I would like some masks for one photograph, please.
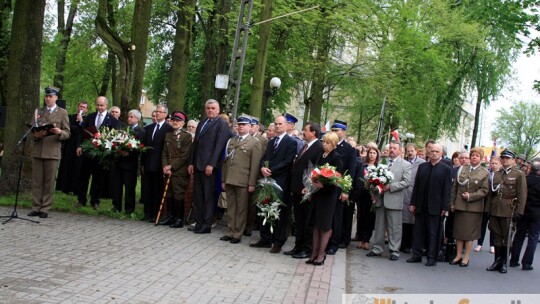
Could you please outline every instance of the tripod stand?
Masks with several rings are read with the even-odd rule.
[[[18,173],[18,179],[17,183],[16,196],[13,210],[10,216],[0,216],[0,218],[8,218],[2,224],[4,225],[13,219],[17,219],[29,221],[35,223],[39,223],[39,221],[23,218],[19,218],[17,212],[19,192],[20,192],[21,175],[23,164],[24,159],[25,147],[26,140],[31,131],[32,131],[33,127],[31,126],[21,138],[14,149],[18,151],[22,143],[22,150],[20,154],[19,160]]]

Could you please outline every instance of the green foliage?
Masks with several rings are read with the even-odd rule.
[[[528,103],[521,101],[513,105],[508,109],[502,109],[498,110],[498,117],[494,125],[494,130],[491,136],[515,151],[518,154],[526,154],[527,158],[537,149],[540,142],[540,120],[537,119],[540,117],[540,104]]]

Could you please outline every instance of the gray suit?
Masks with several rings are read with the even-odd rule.
[[[402,229],[402,211],[405,198],[405,189],[410,186],[411,164],[398,156],[393,162],[389,169],[394,174],[394,179],[390,185],[390,189],[383,194],[382,202],[382,206],[376,208],[375,232],[372,238],[373,248],[373,252],[377,254],[381,254],[384,247],[384,238],[385,230],[388,230],[388,239],[390,254],[392,255],[399,256],[399,250],[401,245]]]

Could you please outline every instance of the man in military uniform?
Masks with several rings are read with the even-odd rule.
[[[250,134],[255,138],[259,140],[261,144],[261,152],[265,150],[269,139],[260,132],[265,128],[259,124],[258,118],[251,117],[251,127]],[[255,204],[251,203],[249,205],[248,203],[247,220],[246,227],[244,231],[244,236],[252,236],[252,230],[256,228],[257,214],[257,208]],[[250,193],[249,201],[252,202],[253,193]],[[263,177],[260,174],[259,177]],[[262,152],[261,153],[262,158]]]
[[[227,203],[228,227],[228,233],[219,239],[235,244],[239,243],[246,227],[246,223],[249,198],[249,193],[254,193],[259,173],[259,166],[262,155],[261,142],[249,134],[251,120],[247,117],[239,117],[237,122],[238,126],[238,135],[232,138],[227,142],[226,149],[226,158],[222,167],[222,189],[226,191]]]
[[[327,248],[327,254],[332,255],[338,251],[338,248],[347,248],[351,239],[353,217],[355,205],[346,203],[346,199],[343,195],[338,201],[336,205],[333,222],[332,229],[333,232]],[[354,181],[357,161],[356,150],[345,140],[347,136],[347,122],[339,120],[334,120],[334,123],[331,127],[331,131],[338,135],[339,141],[336,148],[336,152],[340,155],[343,163],[343,170],[342,174],[347,173]]]
[[[184,215],[184,195],[187,189],[190,179],[187,168],[189,164],[190,154],[192,143],[192,137],[190,133],[183,129],[187,116],[183,111],[174,111],[171,116],[171,122],[173,129],[166,134],[162,156],[163,173],[170,176],[170,181],[168,190],[166,196],[168,216],[162,221],[158,223],[162,225],[168,225],[172,228],[182,228],[184,225],[183,221]]]
[[[506,150],[501,153],[501,159],[502,169],[494,173],[490,186],[491,192],[488,196],[488,209],[490,213],[489,228],[494,240],[495,250],[495,260],[493,264],[485,270],[490,271],[498,271],[501,273],[507,273],[507,254],[509,238],[509,231],[510,221],[516,221],[523,214],[527,195],[527,189],[525,176],[523,172],[515,169],[514,165],[515,153],[509,150]]]
[[[292,133],[295,129],[295,124],[299,121],[296,117],[291,114],[287,113],[283,113],[283,115],[286,119],[287,122],[286,127],[286,132],[290,137],[294,139],[297,144],[296,154],[297,156],[300,152],[304,144],[302,140],[297,136]]]
[[[47,87],[45,90],[45,106],[35,110],[33,120],[33,127],[40,127],[53,124],[53,128],[40,130],[34,128],[33,137],[34,142],[32,154],[32,210],[27,216],[38,216],[41,218],[47,218],[49,210],[53,202],[54,186],[58,163],[61,157],[61,140],[67,140],[70,136],[70,130],[68,114],[65,110],[57,106],[56,102],[58,98],[59,89],[55,87]]]

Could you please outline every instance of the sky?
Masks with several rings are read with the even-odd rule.
[[[514,78],[503,91],[502,95],[492,102],[488,108],[484,112],[483,117],[482,132],[480,140],[482,145],[489,147],[493,145],[493,140],[491,137],[491,132],[493,129],[493,125],[498,115],[497,110],[502,108],[502,106],[519,102],[520,101],[540,103],[540,94],[533,89],[534,80],[540,80],[540,54],[529,56],[521,54],[518,59],[513,65],[514,73]]]

